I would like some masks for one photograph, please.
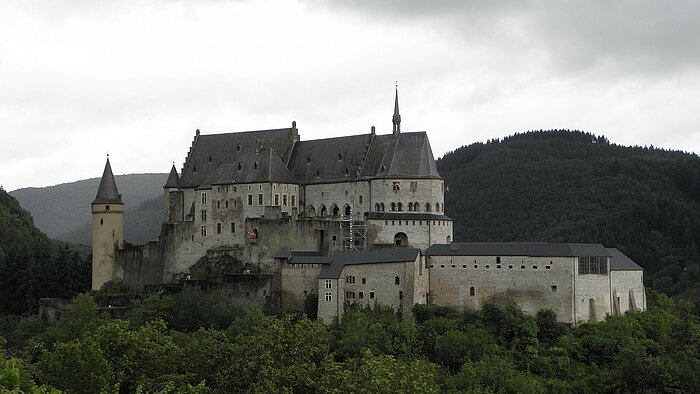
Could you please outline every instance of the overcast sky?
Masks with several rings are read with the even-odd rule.
[[[0,11],[0,182],[7,191],[30,186],[45,186],[100,176],[108,151],[115,174],[167,172],[174,160],[179,170],[198,127],[204,134],[289,127],[294,119],[304,140],[368,132],[373,124],[379,133],[390,133],[395,80],[398,80],[403,131],[427,130],[436,158],[461,146],[528,130],[562,128],[583,130],[607,136],[612,142],[625,145],[650,145],[700,153],[700,1],[422,1],[418,0],[274,1],[1,0]]]

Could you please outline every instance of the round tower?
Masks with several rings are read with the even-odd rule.
[[[92,290],[99,290],[104,283],[110,280],[118,279],[115,270],[115,250],[123,248],[123,203],[116,184],[108,157],[95,200],[91,203],[93,220],[92,233]]]

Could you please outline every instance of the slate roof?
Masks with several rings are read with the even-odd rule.
[[[426,132],[419,132],[379,135],[373,133],[296,142],[296,129],[278,129],[272,130],[206,135],[196,135],[179,180],[179,186],[185,188],[206,188],[217,182],[263,182],[271,180],[254,174],[237,175],[239,162],[245,167],[252,165],[251,152],[258,150],[258,142],[275,154],[287,171],[282,171],[276,162],[271,174],[272,178],[278,178],[282,182],[306,184],[343,182],[375,178],[440,178]]]
[[[611,271],[643,270],[643,268],[641,267],[632,260],[617,249],[615,248],[606,248],[611,255]]]
[[[95,199],[91,204],[123,204],[117,188],[116,182],[110,164],[109,157],[107,160]]]
[[[218,185],[239,183],[262,183],[266,182],[287,183],[297,183],[296,179],[290,172],[273,149],[266,148],[258,152],[249,150],[238,155],[233,163],[229,164],[221,164],[214,169],[209,176],[197,189],[209,188],[214,185]]]
[[[426,249],[426,254],[430,256],[521,256],[544,257],[570,257],[593,256],[611,256],[611,252],[606,248],[599,244],[552,243],[542,242],[477,242],[473,243],[435,244]]]
[[[347,265],[374,264],[381,263],[397,263],[402,262],[415,261],[420,253],[420,249],[400,248],[393,248],[389,249],[383,249],[359,251],[338,251],[333,254],[330,259],[330,263],[322,268],[318,279],[338,279],[342,273],[343,268]]]
[[[191,149],[186,160],[180,179],[180,186],[184,188],[201,186],[219,165],[236,163],[245,154],[256,151],[259,141],[264,148],[269,148],[280,154],[284,154],[288,150],[290,151],[295,138],[292,128],[205,135],[196,135]]]
[[[178,188],[179,186],[179,177],[176,169],[174,163],[164,186],[162,187],[167,188]]]

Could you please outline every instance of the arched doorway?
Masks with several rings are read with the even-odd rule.
[[[394,239],[394,245],[397,246],[408,246],[408,239],[406,234],[402,232],[400,232],[395,234]]]

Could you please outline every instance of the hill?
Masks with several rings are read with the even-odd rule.
[[[23,313],[36,310],[38,299],[42,297],[61,297],[68,298],[89,289],[91,283],[89,261],[82,250],[76,249],[66,244],[53,241],[35,227],[30,214],[22,208],[17,200],[0,188],[0,316],[4,313]]]
[[[516,241],[595,242],[620,249],[644,267],[647,285],[671,295],[687,298],[700,305],[700,269],[698,251],[700,239],[700,159],[697,155],[648,147],[625,147],[609,143],[605,138],[578,131],[553,130],[522,133],[502,139],[461,147],[438,160],[438,167],[449,189],[445,194],[446,214],[455,220],[454,236],[456,241]]]
[[[37,227],[51,238],[86,245],[91,245],[91,217],[90,204],[94,198],[99,184],[99,177],[75,182],[40,188],[26,188],[13,191],[9,194],[18,199],[23,208],[31,212]],[[120,193],[122,193],[125,205],[124,218],[125,240],[134,243],[142,243],[150,240],[157,239],[162,221],[162,187],[166,180],[168,174],[132,174],[115,176]]]

